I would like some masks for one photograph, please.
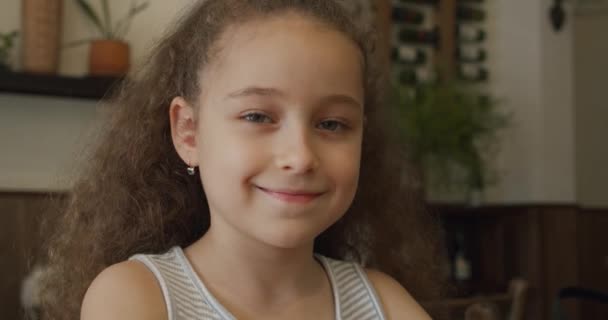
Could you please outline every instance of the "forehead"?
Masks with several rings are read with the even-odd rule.
[[[362,96],[363,87],[362,74],[363,59],[362,54],[355,42],[336,29],[309,17],[294,13],[286,13],[280,16],[269,18],[258,18],[245,23],[234,25],[227,29],[218,41],[218,52],[204,71],[202,76],[203,92],[210,94],[222,94],[246,86],[276,87],[287,92],[306,94],[320,93],[330,91]]]

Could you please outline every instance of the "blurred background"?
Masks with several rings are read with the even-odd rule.
[[[429,307],[449,309],[455,319],[511,319],[608,319],[608,168],[608,29],[608,0],[365,0],[345,2],[362,23],[367,22],[377,25],[382,62],[388,73],[386,99],[398,122],[400,138],[409,149],[417,176],[416,187],[426,196],[430,209],[439,215],[446,231],[446,245],[450,262],[448,273],[454,288],[446,301],[428,302]],[[109,10],[104,12],[103,0],[1,0],[0,7],[0,313],[3,319],[17,319],[36,309],[36,268],[32,257],[43,242],[37,228],[51,197],[61,200],[68,189],[83,146],[91,140],[104,96],[129,69],[137,65],[175,16],[195,1],[191,0],[109,1]]]

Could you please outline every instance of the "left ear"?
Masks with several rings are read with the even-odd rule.
[[[184,98],[178,96],[173,99],[169,109],[171,130],[172,140],[176,150],[181,159],[189,166],[198,166],[198,157],[196,139],[196,122],[194,109]]]

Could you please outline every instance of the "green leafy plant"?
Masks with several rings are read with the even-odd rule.
[[[486,96],[481,96],[479,91],[473,86],[456,82],[419,85],[415,88],[401,85],[394,86],[393,105],[400,137],[407,149],[412,162],[424,187],[430,184],[452,187],[463,186],[467,192],[483,190],[489,181],[489,172],[486,158],[486,154],[498,144],[497,132],[509,125],[510,116],[498,110],[498,102]]]
[[[141,3],[131,2],[129,9],[125,15],[114,23],[112,19],[109,1],[107,0],[99,0],[101,5],[101,14],[95,10],[87,0],[75,0],[78,6],[89,20],[92,22],[103,39],[116,40],[123,40],[130,28],[132,22],[134,18],[149,6],[149,2],[147,1]],[[81,40],[70,44],[74,45],[90,41],[90,40]]]
[[[14,45],[14,41],[18,35],[18,31],[14,31],[5,33],[0,32],[0,70],[9,70],[9,61],[8,63],[10,51]]]

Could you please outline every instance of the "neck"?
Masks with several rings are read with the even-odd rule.
[[[313,256],[313,241],[297,248],[279,248],[248,237],[227,226],[217,225],[210,228],[202,238],[187,249],[187,253],[199,275],[216,297],[221,300],[236,301],[248,301],[253,305],[269,307],[310,295],[324,287],[327,280],[322,268]]]

